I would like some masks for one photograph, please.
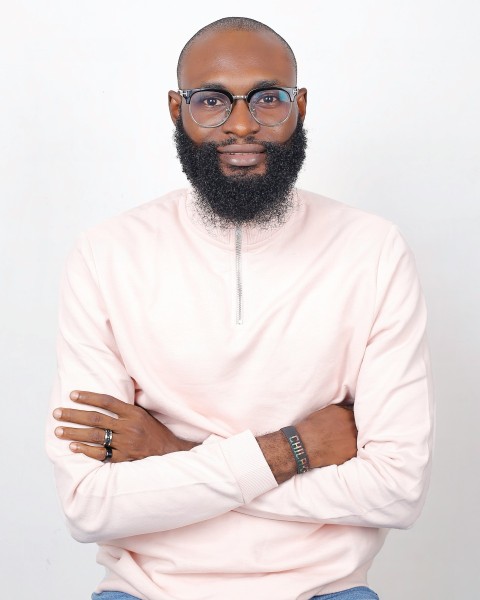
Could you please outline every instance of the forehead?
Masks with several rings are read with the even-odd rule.
[[[211,32],[196,40],[188,50],[184,58],[180,75],[180,85],[183,89],[199,87],[212,83],[221,84],[234,93],[245,93],[260,82],[267,81],[286,86],[296,86],[295,69],[292,58],[284,44],[273,34],[267,31],[244,31],[226,30],[228,31]]]

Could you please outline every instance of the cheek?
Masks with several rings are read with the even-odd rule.
[[[290,138],[294,133],[297,125],[298,115],[299,114],[295,111],[293,109],[286,122],[280,125],[272,127],[263,127],[264,132],[267,137],[263,138],[266,141],[270,141],[274,142],[283,143],[290,139]]]
[[[216,142],[220,141],[218,137],[219,129],[221,128],[207,128],[201,127],[194,122],[187,110],[183,112],[181,116],[184,129],[187,134],[194,143],[198,145],[205,142]]]
[[[265,126],[261,126],[258,132],[254,137],[260,141],[270,142],[283,144],[289,140],[294,133],[297,126],[298,114],[292,110],[291,114],[285,122],[279,125],[271,127]]]
[[[296,127],[290,127],[286,128],[282,128],[275,131],[278,128],[268,128],[271,130],[266,132],[265,136],[261,138],[265,141],[269,141],[279,143],[283,143],[287,142],[294,132]]]

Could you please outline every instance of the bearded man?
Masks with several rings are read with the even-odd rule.
[[[265,25],[247,18],[226,18],[204,27],[186,44],[178,63],[179,90],[168,93],[178,155],[192,189],[176,191],[113,219],[83,234],[67,263],[62,286],[57,384],[53,396],[47,446],[55,467],[59,493],[72,534],[79,541],[99,544],[98,560],[107,573],[91,598],[159,600],[254,600],[366,599],[379,598],[367,585],[367,572],[389,529],[410,527],[422,508],[429,471],[432,421],[424,305],[411,254],[394,226],[384,220],[293,186],[305,156],[306,89],[297,87],[295,56],[286,41]]]

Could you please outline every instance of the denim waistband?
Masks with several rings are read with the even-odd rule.
[[[378,595],[374,591],[367,587],[363,586],[353,588],[338,592],[321,595],[314,596],[311,600],[379,600]]]
[[[92,600],[139,600],[138,598],[126,593],[117,591],[102,591],[104,592],[96,593],[92,593]]]
[[[311,600],[379,600],[378,596],[374,591],[367,587],[361,586],[334,593],[314,596]],[[104,592],[92,594],[92,600],[139,600],[138,598],[126,593],[117,591],[104,591]]]

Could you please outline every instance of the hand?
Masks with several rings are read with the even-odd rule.
[[[295,426],[302,440],[308,455],[311,468],[333,465],[340,465],[357,455],[357,430],[353,410],[348,406],[342,405],[330,405],[309,415]]]
[[[74,452],[83,454],[91,458],[101,461],[105,459],[106,451],[103,446],[106,428],[113,431],[111,446],[112,450],[111,462],[120,462],[137,460],[152,456],[192,449],[197,444],[176,437],[170,430],[141,407],[129,404],[108,395],[84,391],[73,391],[70,395],[70,399],[81,404],[103,409],[118,416],[112,417],[96,411],[58,408],[53,411],[54,418],[60,421],[86,426],[81,428],[59,427],[54,432],[60,439],[71,440],[70,449]]]

